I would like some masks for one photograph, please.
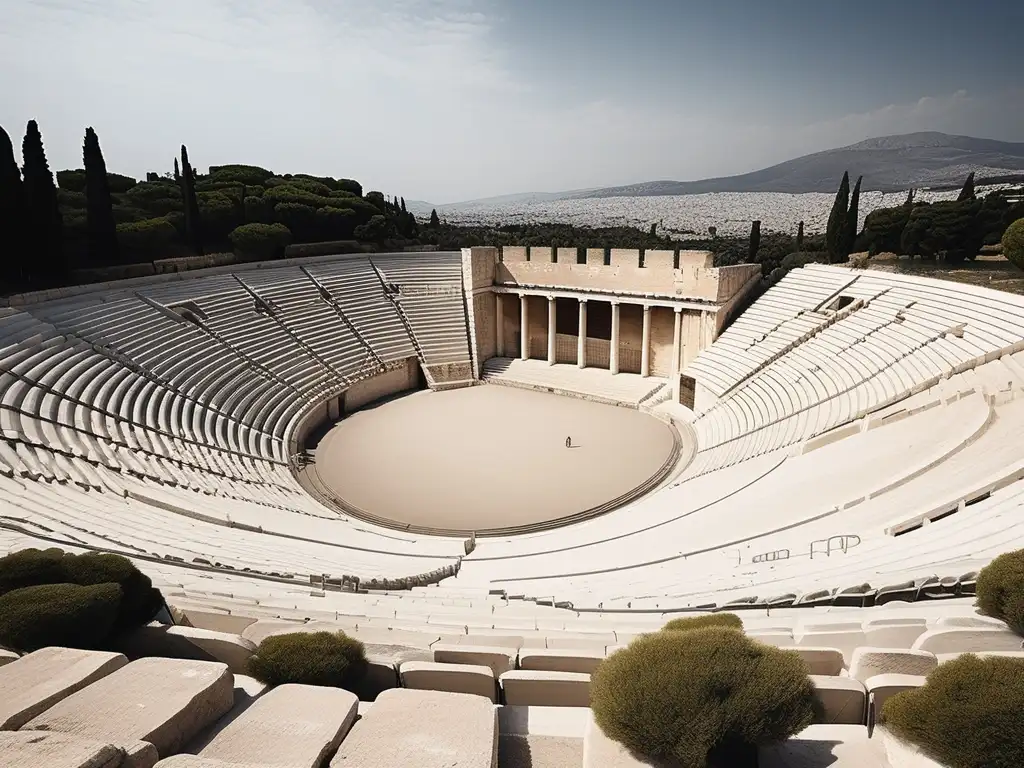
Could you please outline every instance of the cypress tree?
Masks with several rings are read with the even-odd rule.
[[[14,154],[13,146],[9,136],[4,129],[0,126],[0,229],[4,243],[3,255],[0,259],[0,282],[9,285],[19,282],[22,274],[24,260],[28,258],[28,254],[25,230],[26,215],[23,182]]]
[[[844,172],[839,188],[828,219],[826,231],[825,246],[831,264],[844,260],[840,255],[843,243],[844,232],[849,204],[849,172]]]
[[[905,207],[909,208],[913,206],[914,200],[914,190],[912,187],[908,192],[908,196],[904,204]]]
[[[800,221],[798,224],[798,230],[796,238],[796,251],[803,251],[804,233],[804,222]]]
[[[760,238],[761,220],[753,220],[752,225],[749,242],[748,255],[748,263],[755,263],[760,242]]]
[[[94,266],[103,266],[119,263],[119,255],[115,221],[113,216],[111,196],[105,163],[97,136],[93,128],[89,126],[86,130],[83,148],[83,156],[86,180],[88,252],[89,263]]]
[[[188,159],[187,148],[182,144],[181,151],[181,179],[185,213],[186,240],[197,255],[203,255],[201,223],[197,197],[195,189],[194,173]]]
[[[181,176],[179,166],[178,158],[174,158],[174,166],[173,170],[174,180],[176,184],[181,185]]]
[[[957,199],[957,202],[971,201],[976,199],[975,184],[975,172],[971,171],[968,175],[960,192]]]
[[[858,231],[859,215],[859,201],[862,179],[862,175],[857,180],[851,196],[843,234],[843,246],[841,252],[844,260],[847,259],[852,252]]]
[[[401,209],[402,213],[407,213],[406,204],[404,197],[401,197]]]
[[[432,209],[430,217],[429,226],[432,228],[436,228],[440,226],[440,221],[436,209]]]
[[[66,277],[67,269],[63,247],[62,217],[59,210],[56,186],[46,158],[41,135],[35,120],[29,120],[23,143],[23,185],[25,197],[27,237],[38,257],[30,260],[32,276],[48,283],[59,283]]]

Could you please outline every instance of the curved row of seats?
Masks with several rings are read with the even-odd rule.
[[[973,572],[1017,541],[1007,525],[1018,505],[1016,484],[1024,467],[1013,449],[1024,418],[1024,323],[1020,297],[934,280],[819,266],[794,271],[763,297],[692,364],[690,371],[715,400],[690,424],[699,450],[679,480],[622,509],[576,525],[517,537],[481,538],[468,557],[460,540],[421,536],[375,527],[326,508],[301,491],[289,469],[289,438],[306,409],[359,380],[418,355],[423,365],[469,361],[460,254],[384,254],[320,259],[127,283],[39,301],[29,297],[0,312],[0,523],[29,535],[195,565],[308,582],[347,575],[380,580],[459,568],[454,584],[496,589],[592,610],[675,609],[741,600],[767,604],[783,596],[838,592],[867,583],[874,590]]]
[[[6,492],[0,504],[0,520],[52,538],[95,547],[302,580],[351,574],[367,579],[399,578],[453,568],[464,550],[462,541],[413,537],[349,519],[311,499],[297,484],[288,466],[290,435],[310,407],[425,350],[429,363],[469,361],[459,253],[429,253],[305,260],[299,265],[258,265],[254,269],[214,270],[162,280],[131,281],[46,300],[19,296],[0,315],[0,475]],[[395,290],[409,306],[403,311],[388,293]]]

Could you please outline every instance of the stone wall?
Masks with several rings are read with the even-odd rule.
[[[719,290],[717,301],[721,303],[725,303],[736,297],[738,292],[752,282],[755,278],[759,280],[761,276],[761,270],[760,265],[752,264],[741,264],[725,267],[721,267],[716,270],[718,274]]]
[[[496,355],[496,306],[494,295],[490,290],[493,285],[498,254],[497,248],[476,247],[462,250],[463,289],[466,300],[471,353],[473,365],[473,375],[469,378],[477,378],[481,375],[483,363],[488,359]]]
[[[472,363],[462,362],[451,362],[431,365],[427,367],[436,388],[450,388],[442,386],[456,382],[462,384],[472,384],[474,379]]]
[[[416,358],[408,358],[404,364],[397,368],[355,383],[344,392],[344,410],[346,414],[354,411],[377,400],[419,387],[421,382],[419,367]]]

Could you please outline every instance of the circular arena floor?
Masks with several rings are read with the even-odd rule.
[[[483,534],[579,516],[641,487],[660,472],[675,447],[671,427],[640,411],[494,384],[440,392],[422,391],[349,415],[330,430],[316,448],[315,472],[335,497],[384,524],[441,532],[474,531]],[[568,435],[574,447],[564,445]]]

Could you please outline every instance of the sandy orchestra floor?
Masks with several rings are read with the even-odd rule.
[[[642,484],[657,472],[673,448],[673,433],[665,424],[636,410],[497,385],[487,385],[443,392],[421,391],[351,415],[332,427],[316,449],[316,472],[336,496],[369,513],[402,524],[477,531],[540,522],[572,515],[609,501]],[[565,439],[571,436],[574,448],[566,448]]]

